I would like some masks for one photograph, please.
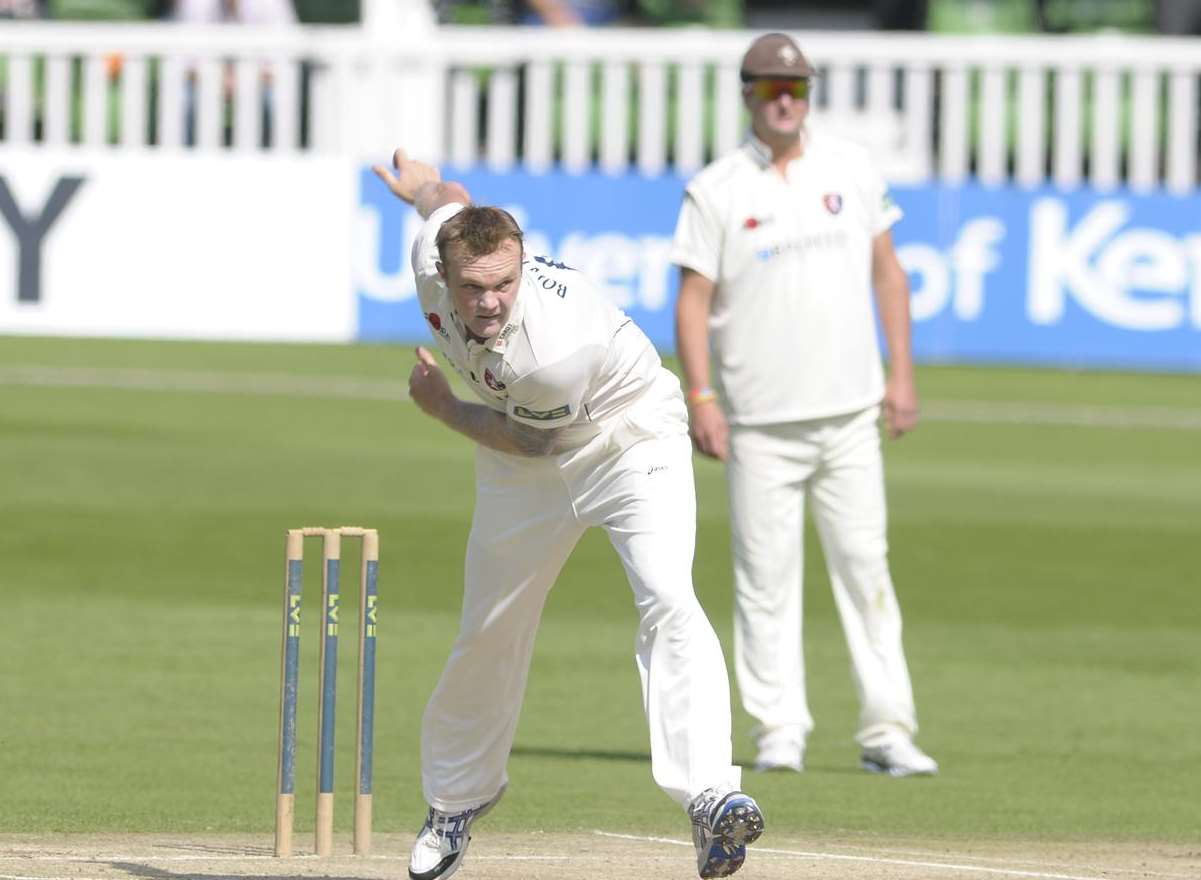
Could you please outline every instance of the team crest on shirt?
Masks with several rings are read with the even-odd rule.
[[[484,372],[484,381],[487,386],[494,391],[501,392],[506,389],[506,385],[498,380],[492,372],[491,370],[486,368]]]
[[[841,195],[837,193],[828,193],[822,196],[823,203],[826,208],[831,214],[836,215],[840,213],[843,205],[843,200]]]

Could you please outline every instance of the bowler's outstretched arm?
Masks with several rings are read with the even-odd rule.
[[[414,206],[422,218],[426,219],[439,208],[449,203],[471,204],[470,194],[460,183],[442,181],[438,169],[427,163],[408,157],[402,149],[397,149],[393,156],[394,173],[381,164],[372,166],[373,172],[403,201]]]

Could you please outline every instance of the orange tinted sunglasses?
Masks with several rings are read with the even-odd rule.
[[[808,100],[810,88],[809,79],[802,78],[800,79],[756,79],[751,82],[750,87],[753,95],[758,99],[765,102],[775,100],[782,95],[788,94],[793,100]]]

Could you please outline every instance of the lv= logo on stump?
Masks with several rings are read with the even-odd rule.
[[[371,843],[375,657],[377,621],[379,536],[375,529],[348,526],[339,528],[307,527],[287,531],[279,737],[279,754],[274,855],[284,857],[292,855],[298,689],[304,547],[304,537],[319,536],[323,539],[323,582],[321,639],[319,667],[318,751],[315,851],[319,857],[333,854],[334,791],[334,756],[341,548],[342,537],[360,538],[362,543],[360,585],[356,770],[357,790],[354,812],[353,850],[356,855],[368,855]]]

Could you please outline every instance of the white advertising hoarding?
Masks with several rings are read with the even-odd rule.
[[[343,158],[146,154],[105,155],[97,152],[0,150],[0,334],[73,335],[224,339],[347,341],[356,337],[357,317],[351,278],[351,238],[357,186],[356,167]]]

